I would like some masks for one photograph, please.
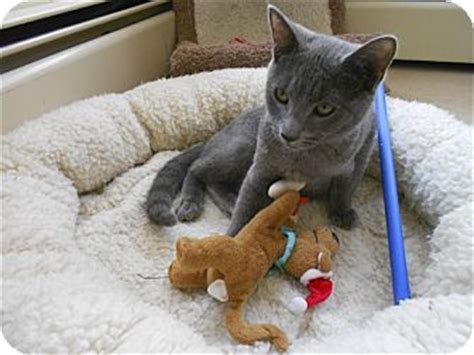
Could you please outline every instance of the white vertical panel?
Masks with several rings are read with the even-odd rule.
[[[63,105],[79,99],[108,92],[122,92],[139,84],[168,74],[169,58],[174,46],[174,12],[167,12],[148,19],[63,51],[2,75],[2,133],[7,132],[27,120]]]

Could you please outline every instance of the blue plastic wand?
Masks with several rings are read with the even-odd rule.
[[[398,200],[397,187],[394,163],[392,152],[387,110],[383,82],[377,88],[375,100],[375,110],[376,114],[379,151],[381,172],[382,177],[386,222],[391,268],[394,304],[397,305],[403,300],[410,298],[410,292],[405,253],[401,218]]]

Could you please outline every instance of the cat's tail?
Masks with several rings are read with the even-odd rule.
[[[146,204],[146,208],[147,214],[151,221],[159,225],[166,226],[171,226],[177,223],[174,213],[170,210],[174,200],[180,191],[188,170],[191,165],[200,155],[205,145],[202,143],[193,146],[187,150],[172,159],[166,163],[156,176],[148,193]]]

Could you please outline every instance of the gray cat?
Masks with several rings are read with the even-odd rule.
[[[268,14],[273,43],[273,57],[268,69],[265,98],[266,105],[244,113],[215,135],[207,143],[194,146],[168,162],[156,176],[147,197],[147,212],[150,219],[160,225],[170,226],[179,221],[191,221],[199,217],[203,209],[203,200],[207,189],[217,206],[232,219],[227,234],[234,235],[262,208],[271,202],[266,191],[275,180],[284,179],[307,182],[302,193],[312,198],[327,198],[331,222],[349,230],[357,220],[356,214],[351,205],[352,196],[365,170],[374,143],[375,125],[373,106],[375,89],[382,79],[396,52],[397,42],[394,36],[380,36],[361,46],[349,43],[330,36],[315,33],[291,21],[275,7],[269,5]],[[172,203],[181,190],[181,200],[175,215],[171,210]]]

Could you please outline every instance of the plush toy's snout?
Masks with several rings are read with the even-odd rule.
[[[327,272],[331,271],[332,267],[332,262],[330,254],[328,251],[320,251],[317,256],[317,261],[318,269],[323,272]]]
[[[333,257],[339,249],[340,241],[336,234],[330,228],[326,227],[318,227],[314,232],[316,239],[317,243],[322,247],[326,248],[331,254]]]
[[[319,270],[323,272],[330,272],[332,269],[332,258],[337,252],[339,248],[339,240],[333,231],[328,228],[324,227],[317,230],[315,232],[316,239],[320,249],[317,255],[317,265]]]
[[[299,278],[300,282],[307,287],[310,293],[306,298],[296,297],[289,303],[289,309],[295,313],[301,313],[315,305],[324,301],[329,298],[332,293],[334,284],[331,279],[332,273],[332,259],[339,249],[339,240],[333,231],[326,227],[319,227],[312,232],[305,233],[305,232],[300,233],[299,247],[294,250],[294,260],[288,264],[287,272]]]

